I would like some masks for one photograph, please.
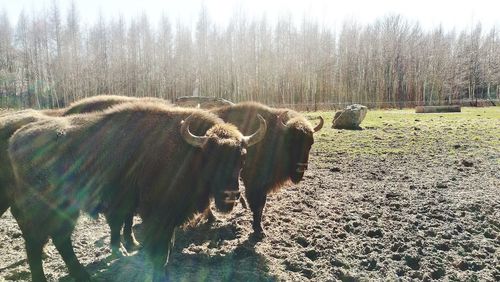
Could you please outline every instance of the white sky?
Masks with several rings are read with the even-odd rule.
[[[500,0],[407,0],[278,0],[141,0],[137,1],[129,0],[74,0],[78,8],[81,18],[83,22],[92,23],[100,12],[108,19],[115,18],[122,14],[127,19],[146,13],[154,25],[164,12],[173,24],[178,20],[188,25],[195,24],[198,15],[203,2],[206,6],[211,19],[218,24],[225,25],[236,11],[240,11],[252,18],[266,15],[270,22],[278,18],[289,15],[298,22],[305,16],[332,27],[338,26],[344,19],[353,19],[363,24],[373,22],[376,18],[391,14],[400,14],[409,20],[416,20],[425,28],[433,28],[442,23],[446,30],[455,27],[459,30],[469,27],[479,21],[483,24],[483,28],[488,29],[494,26],[500,27]],[[0,0],[0,11],[5,10],[11,19],[11,23],[15,23],[22,9],[29,14],[51,6],[52,1],[56,1],[63,12],[67,9],[72,0]]]

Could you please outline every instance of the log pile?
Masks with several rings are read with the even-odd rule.
[[[458,105],[449,105],[445,106],[418,106],[415,108],[415,112],[418,113],[437,113],[456,112],[461,112],[461,107]]]

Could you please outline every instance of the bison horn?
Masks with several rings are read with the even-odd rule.
[[[314,128],[314,132],[316,132],[320,130],[323,126],[324,122],[323,118],[320,116],[317,117],[321,120],[320,121],[319,124]]]
[[[256,132],[249,136],[244,136],[244,139],[247,143],[249,147],[256,144],[261,141],[264,137],[266,133],[267,129],[267,125],[265,120],[261,115],[257,115],[258,118],[260,123],[259,128]]]
[[[288,111],[286,111],[284,112],[279,115],[278,115],[277,119],[278,121],[278,125],[281,127],[286,128],[286,124],[283,119],[287,115]]]
[[[207,137],[201,136],[197,136],[192,134],[189,129],[189,125],[192,115],[190,115],[186,120],[182,121],[181,130],[181,134],[184,140],[189,144],[195,147],[202,147],[203,144]]]

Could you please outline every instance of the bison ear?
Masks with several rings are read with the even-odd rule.
[[[316,132],[320,130],[323,126],[324,122],[323,118],[320,116],[318,116],[319,121],[320,120],[318,125],[314,128],[314,132]]]

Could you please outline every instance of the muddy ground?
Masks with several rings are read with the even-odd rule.
[[[251,240],[251,213],[240,206],[230,215],[222,216],[211,226],[205,225],[178,231],[176,243],[168,269],[173,281],[333,281],[401,280],[500,281],[500,108],[466,109],[463,113],[414,115],[411,111],[370,111],[363,125],[364,130],[354,131],[330,129],[328,125],[317,135],[308,170],[303,181],[270,196],[265,212],[264,225],[268,236],[261,241]],[[140,252],[118,259],[110,258],[108,227],[101,216],[97,221],[82,215],[74,236],[74,246],[77,254],[96,281],[143,281],[149,268]],[[21,234],[11,215],[8,211],[0,219],[0,280],[30,281]],[[62,260],[53,245],[48,243],[44,265],[47,277],[51,280],[71,281]],[[141,234],[140,218],[136,218],[135,230],[139,239]],[[322,113],[329,118],[326,122],[331,122],[331,113]]]

